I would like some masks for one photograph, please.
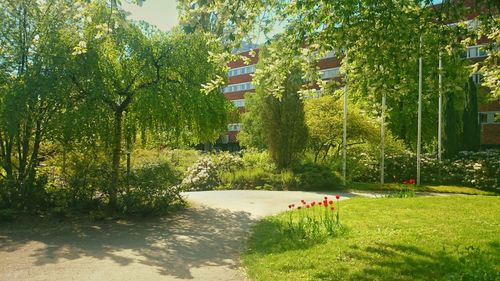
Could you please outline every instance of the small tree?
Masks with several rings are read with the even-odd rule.
[[[449,158],[455,156],[459,149],[459,131],[458,133],[459,124],[456,123],[459,122],[459,116],[455,108],[455,98],[453,93],[449,92],[446,95],[446,101],[444,113],[444,139],[443,137],[444,157]]]
[[[335,155],[337,155],[341,147],[342,143],[343,107],[342,100],[330,95],[326,95],[319,98],[310,99],[305,102],[305,115],[309,133],[309,148],[314,151],[315,161],[326,158],[332,148],[336,148]],[[348,146],[368,142],[374,144],[378,142],[380,128],[375,119],[370,117],[362,112],[356,104],[349,104],[349,111],[347,127],[348,137]]]
[[[465,98],[466,96],[465,108],[463,114],[463,141],[464,149],[470,151],[478,151],[480,144],[480,130],[478,116],[477,93],[477,88],[472,78],[469,78],[465,90],[466,88]]]
[[[304,106],[299,93],[302,83],[301,75],[298,69],[294,69],[286,79],[283,85],[285,89],[282,97],[277,97],[266,93],[258,87],[257,91],[264,95],[261,112],[264,136],[267,144],[270,155],[279,170],[290,168],[304,148],[307,140],[307,128],[305,124],[304,110]]]

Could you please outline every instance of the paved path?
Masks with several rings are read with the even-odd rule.
[[[173,280],[236,281],[245,279],[239,264],[239,254],[251,225],[262,216],[273,214],[287,209],[287,205],[302,200],[320,200],[324,193],[259,191],[209,191],[184,194],[194,207],[181,213],[164,218],[137,221],[87,222],[73,222],[37,221],[31,224],[23,223],[0,224],[0,281],[33,280]],[[341,195],[344,200],[354,195],[345,193]]]

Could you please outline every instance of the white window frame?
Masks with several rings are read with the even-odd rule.
[[[227,93],[238,92],[253,89],[256,87],[250,82],[243,82],[245,83],[232,84],[225,87],[224,86],[223,93]]]
[[[474,83],[478,86],[482,85],[481,84],[481,81],[483,77],[483,74],[480,72],[478,72],[471,75],[471,76]]]
[[[245,100],[243,99],[234,99],[236,100],[232,100],[232,101],[235,106],[236,107],[240,108],[245,106]]]
[[[467,49],[467,58],[478,58],[487,57],[488,55],[488,53],[484,50],[482,50],[480,49],[486,45],[475,45],[473,46],[468,46]],[[472,53],[473,52],[476,54],[472,55]],[[483,54],[480,53],[483,52]]]
[[[241,131],[242,123],[231,123],[229,124],[228,125],[228,131],[231,132],[237,132]]]
[[[245,74],[254,73],[255,71],[255,64],[252,65],[244,66],[243,67],[233,68],[229,70],[228,75],[230,77],[237,76]]]
[[[333,68],[323,69],[318,72],[320,72],[320,76],[322,80],[324,80],[334,78],[339,76],[339,73],[340,67],[337,67]],[[330,76],[329,72],[335,72],[335,74]]]
[[[478,116],[480,124],[500,124],[500,120],[499,122],[495,122],[495,114],[500,114],[500,111],[485,111],[483,112],[478,112]],[[482,115],[486,115],[486,122],[481,122],[481,118],[479,117]]]

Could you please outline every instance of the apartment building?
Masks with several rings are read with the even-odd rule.
[[[243,60],[234,61],[229,63],[228,83],[223,90],[225,97],[234,103],[242,115],[245,111],[245,106],[244,93],[255,93],[255,87],[252,83],[252,75],[255,71],[259,58],[259,50],[257,45],[244,43],[241,48],[234,51],[241,55],[249,58],[251,62],[248,66]],[[481,145],[484,147],[496,147],[500,146],[500,101],[496,101],[488,104],[480,104],[478,108],[478,116],[481,127]],[[325,80],[334,78],[339,76],[339,69],[341,60],[335,57],[335,53],[331,52],[321,59],[318,64],[320,71],[321,78]],[[478,41],[478,45],[470,46],[464,51],[464,59],[468,59],[474,62],[479,62],[485,59],[489,55],[482,47],[488,43],[487,37]],[[225,144],[238,144],[237,135],[242,127],[241,123],[228,124],[228,132],[221,137],[220,143]],[[477,13],[470,13],[465,20],[471,28],[475,28],[479,22],[475,20]],[[481,80],[482,76],[480,72],[472,75],[473,80],[481,89]],[[466,1],[466,6],[472,6],[474,1]],[[250,50],[255,50],[255,56],[250,56]],[[480,92],[484,93],[488,89],[482,88]]]
[[[252,75],[255,71],[259,58],[259,50],[257,45],[253,44],[244,44],[241,48],[235,51],[242,56],[248,57],[251,62],[249,65],[245,64],[243,60],[234,61],[229,63],[228,82],[226,86],[223,90],[225,97],[232,102],[239,110],[242,115],[245,111],[245,104],[244,95],[247,93],[255,93],[255,87],[252,83]],[[326,80],[334,78],[339,76],[339,71],[341,60],[335,57],[334,52],[329,52],[319,61],[318,66],[320,70],[320,75],[322,79]],[[228,130],[227,134],[221,137],[221,143],[228,144],[237,143],[237,135],[243,125],[240,123],[228,124]],[[250,55],[250,50],[254,50],[255,56]]]

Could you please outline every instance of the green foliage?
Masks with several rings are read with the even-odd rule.
[[[466,101],[465,108],[463,114],[463,149],[467,151],[478,151],[480,146],[480,126],[478,118],[477,88],[471,77],[467,83]]]
[[[497,190],[499,186],[498,175],[500,168],[500,156],[498,151],[494,150],[487,150],[479,152],[461,152],[451,159],[443,160],[440,165],[435,155],[427,154],[422,155],[421,177],[424,184],[444,184],[448,185],[453,184],[464,186],[470,186],[485,190]],[[408,151],[404,152],[388,153],[386,157],[386,173],[385,178],[386,182],[390,182],[401,183],[404,179],[415,178],[416,164],[416,155]],[[378,168],[376,158],[365,152],[359,152],[358,156],[354,156],[350,160],[348,167],[348,175],[350,180],[354,182],[378,182]]]
[[[127,19],[127,13],[120,8],[120,1],[102,1],[16,0],[0,2],[0,164],[0,205],[44,211],[53,207],[55,213],[64,216],[68,209],[85,209],[100,208],[101,204],[107,202],[118,211],[123,207],[124,195],[127,188],[124,175],[132,176],[134,145],[138,139],[143,146],[163,147],[167,144],[178,147],[187,144],[214,141],[226,127],[231,106],[219,89],[208,91],[204,86],[214,79],[225,77],[225,64],[207,60],[211,52],[220,52],[221,45],[198,32],[186,34],[177,29],[166,33],[144,23],[135,23]],[[132,196],[135,205],[129,208],[163,208],[168,202],[163,199],[158,185],[154,184],[149,187],[144,186]],[[155,172],[140,172],[137,177],[153,176]],[[148,187],[156,199],[145,197]],[[126,157],[128,173],[122,172]],[[181,163],[176,169],[188,166],[193,163]],[[163,158],[160,163],[171,163]]]
[[[268,185],[269,187],[273,183],[272,179],[273,173],[263,169],[259,167],[253,168],[247,168],[239,169],[235,171],[231,172],[226,172],[221,174],[221,186],[218,188],[225,189],[233,189],[237,190],[252,189],[262,189],[262,187]]]
[[[327,165],[315,163],[307,162],[300,165],[298,165],[292,170],[296,179],[296,184],[292,189],[299,190],[309,190],[313,191],[318,190],[334,190],[339,189],[342,185],[342,181],[340,176],[338,173],[334,172],[332,168]]]
[[[239,156],[233,155],[227,152],[216,154],[209,156],[205,156],[200,158],[188,169],[184,178],[181,184],[181,189],[193,191],[202,190],[210,190],[214,189],[222,184],[222,178],[227,179],[226,173],[231,173],[238,169],[243,167],[243,162]]]
[[[444,155],[446,158],[450,158],[454,156],[459,151],[461,144],[460,140],[461,132],[459,124],[456,123],[459,119],[457,111],[455,108],[455,94],[448,92],[446,95],[444,113],[444,130],[443,141]]]
[[[306,100],[305,105],[305,116],[309,134],[309,145],[313,151],[315,156],[315,161],[326,158],[332,148],[336,149],[333,154],[337,156],[342,143],[343,113],[343,105],[342,100],[330,95],[326,95],[321,97]],[[350,104],[348,113],[347,132],[348,146],[366,142],[370,142],[372,144],[376,144],[379,140],[379,127],[376,122],[361,111],[359,107],[354,104]]]
[[[326,196],[324,199],[322,198],[318,201],[307,202],[303,200],[300,203],[288,205],[289,209],[286,216],[276,216],[270,220],[276,220],[275,223],[283,226],[282,233],[288,236],[290,240],[300,241],[303,240],[322,240],[330,236],[340,236],[347,233],[347,229],[340,223],[340,202],[338,201],[328,200]]]
[[[130,175],[126,177],[126,191],[122,197],[123,203],[123,210],[127,213],[146,215],[157,213],[161,213],[169,210],[173,207],[184,204],[183,200],[180,195],[181,190],[179,184],[180,175],[167,163],[150,163],[135,168],[131,171]]]
[[[263,129],[261,129],[265,126],[261,117],[261,111],[264,104],[263,95],[253,94],[255,93],[250,93],[244,95],[245,103],[245,107],[246,111],[242,118],[242,130],[238,134],[238,140],[241,146],[248,148],[263,149],[267,149],[267,145]]]
[[[291,168],[292,164],[298,160],[300,154],[305,147],[307,139],[307,129],[305,122],[303,103],[299,91],[303,83],[300,71],[297,65],[290,65],[291,69],[283,76],[278,76],[261,77],[256,89],[255,98],[251,98],[249,111],[253,109],[253,113],[243,118],[243,144],[258,147],[265,147],[259,142],[263,141],[269,152],[270,157],[274,162],[278,170]],[[272,52],[262,48],[260,52],[259,66],[265,65],[267,61],[273,59]],[[278,97],[271,89],[278,88],[282,89],[281,93]]]

